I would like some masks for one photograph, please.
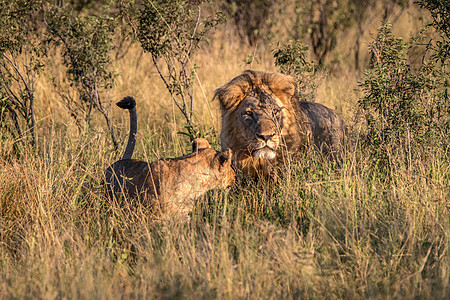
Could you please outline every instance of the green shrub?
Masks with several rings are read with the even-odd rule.
[[[43,67],[43,57],[45,57],[45,49],[41,46],[38,28],[42,1],[17,0],[13,1],[1,0],[0,5],[0,129],[3,137],[14,139],[17,151],[17,141],[23,142],[28,141],[32,146],[36,145],[35,122],[35,84],[39,73]]]
[[[105,104],[104,91],[113,87],[115,76],[110,55],[113,48],[113,38],[115,26],[114,19],[106,13],[100,15],[78,15],[73,11],[71,6],[66,6],[62,8],[51,6],[46,15],[48,35],[46,41],[48,45],[60,47],[63,58],[63,63],[66,68],[67,77],[78,93],[78,97],[74,98],[72,93],[65,91],[61,91],[61,87],[57,86],[62,99],[80,128],[90,124],[93,109],[99,111],[104,117],[114,145],[117,149],[118,144],[115,137]]]
[[[197,67],[191,60],[193,53],[202,43],[207,42],[207,35],[220,23],[224,21],[223,15],[219,12],[203,17],[201,13],[201,1],[175,0],[177,1],[145,1],[138,16],[138,37],[143,49],[151,54],[153,63],[177,107],[186,119],[188,134],[192,138],[199,137],[199,126],[195,124],[194,115],[194,98],[192,93],[195,80]]]
[[[447,151],[449,143],[449,114],[448,91],[448,70],[433,59],[423,62],[417,69],[413,69],[409,62],[408,51],[408,44],[400,38],[395,37],[389,24],[385,24],[380,28],[377,38],[370,46],[372,57],[371,67],[366,70],[360,84],[364,95],[359,101],[359,106],[362,110],[367,124],[367,131],[362,139],[369,149],[376,166],[384,170],[388,170],[397,163],[406,163],[410,166],[414,159],[423,156],[425,150],[432,148]]]
[[[281,73],[293,76],[297,84],[300,99],[312,101],[316,98],[317,80],[316,72],[318,67],[314,62],[308,61],[306,57],[308,49],[306,45],[297,40],[295,40],[290,43],[273,51],[273,55],[275,60],[275,65]]]

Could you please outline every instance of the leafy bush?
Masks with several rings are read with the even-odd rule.
[[[448,99],[448,70],[444,64],[436,62],[436,58],[425,61],[415,70],[409,65],[408,44],[401,39],[394,36],[390,24],[385,24],[380,28],[377,38],[370,46],[373,59],[370,68],[366,70],[360,85],[364,95],[359,101],[359,105],[363,112],[367,125],[367,132],[364,136],[364,142],[369,148],[376,165],[387,171],[399,159],[410,166],[414,159],[420,157],[425,150],[431,147],[435,149],[448,150],[450,129],[449,124],[450,105]],[[442,56],[437,55],[445,60]]]
[[[43,58],[45,54],[45,50],[40,44],[39,31],[36,30],[42,3],[41,1],[18,0],[16,1],[0,0],[0,128],[8,139],[9,136],[16,141],[29,141],[34,147],[36,143],[35,124],[35,110],[34,106],[35,94],[35,84],[37,77],[43,66]]]
[[[103,98],[104,91],[113,87],[115,74],[112,69],[110,53],[113,47],[114,19],[108,16],[86,15],[76,15],[69,5],[63,8],[53,7],[48,11],[47,20],[48,37],[46,42],[62,49],[63,63],[66,68],[67,75],[72,85],[78,91],[78,99],[74,98],[70,92],[60,90],[60,94],[71,114],[75,119],[79,127],[83,127],[83,120],[89,126],[93,109],[98,110],[105,118],[114,146],[118,146]]]
[[[449,52],[448,51],[449,48],[448,39],[450,39],[450,6],[448,0],[422,0],[418,1],[418,5],[423,8],[426,8],[430,13],[433,20],[431,26],[433,26],[439,34],[443,37],[447,39],[447,42],[442,44],[447,50],[445,55],[448,59]]]
[[[300,100],[313,101],[316,96],[317,80],[316,71],[318,66],[313,62],[308,61],[306,57],[308,49],[308,47],[299,41],[295,40],[290,43],[273,51],[273,55],[275,60],[275,64],[280,72],[284,74],[293,76],[297,84]]]
[[[53,54],[60,50],[62,54],[64,64],[71,87],[75,89],[77,96],[67,87],[62,87],[55,83],[59,93],[70,113],[75,119],[80,128],[90,124],[92,110],[96,109],[104,116],[114,144],[117,148],[116,141],[104,102],[103,94],[106,89],[112,88],[115,75],[111,67],[110,53],[113,46],[114,22],[112,18],[93,15],[77,15],[73,3],[59,6],[53,5],[47,1],[13,0],[15,1],[0,1],[0,125],[6,137],[10,136],[17,141],[28,141],[24,136],[30,136],[29,141],[32,145],[36,145],[34,99],[35,85],[39,74],[46,62],[44,59],[49,51]]]
[[[153,1],[144,3],[139,15],[138,37],[143,49],[151,54],[153,63],[157,69],[160,76],[170,93],[174,102],[186,119],[188,134],[193,138],[198,137],[199,133],[196,129],[194,117],[194,99],[192,91],[196,75],[196,66],[191,60],[193,53],[202,43],[207,41],[207,34],[225,19],[220,12],[205,17],[201,16],[201,1],[197,2],[182,0],[174,1]]]

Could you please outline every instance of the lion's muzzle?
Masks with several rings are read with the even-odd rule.
[[[264,159],[271,160],[275,159],[276,155],[275,151],[272,149],[268,147],[264,147],[253,151],[252,154],[254,157]]]

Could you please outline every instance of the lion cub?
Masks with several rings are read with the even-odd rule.
[[[214,188],[228,188],[235,182],[236,174],[232,164],[232,153],[230,149],[220,152],[211,149],[207,139],[195,139],[192,144],[193,152],[187,155],[176,158],[168,159],[164,158],[151,163],[131,159],[135,144],[135,136],[137,129],[137,117],[135,105],[135,100],[131,97],[126,97],[116,104],[123,109],[128,109],[130,113],[130,132],[127,146],[122,159],[111,165],[105,172],[105,180],[109,197],[123,195],[140,202],[151,207],[156,216],[171,216],[175,214],[185,216],[193,209],[194,200]]]

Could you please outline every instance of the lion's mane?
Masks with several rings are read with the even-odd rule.
[[[270,174],[272,163],[287,153],[302,151],[312,145],[316,148],[327,153],[336,151],[343,142],[344,134],[344,126],[341,118],[328,108],[320,104],[302,101],[298,100],[295,82],[293,78],[287,75],[247,70],[222,87],[217,89],[214,96],[220,102],[222,117],[222,129],[221,133],[222,149],[230,148],[233,152],[238,165],[247,173],[254,175],[259,172]]]

